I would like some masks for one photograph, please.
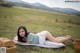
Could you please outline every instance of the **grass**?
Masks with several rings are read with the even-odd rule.
[[[36,33],[40,32],[41,31],[46,30],[50,32],[52,34],[54,34],[54,36],[60,36],[68,34],[74,36],[72,37],[80,39],[80,25],[68,23],[68,22],[70,18],[73,22],[80,23],[80,17],[78,16],[65,14],[53,11],[54,12],[49,11],[41,10],[26,8],[18,7],[8,8],[4,7],[0,7],[0,37],[6,37],[10,39],[13,39],[16,35],[18,27],[22,25],[25,26],[27,27],[25,28],[27,28],[29,32]],[[53,49],[47,48],[49,49],[45,48],[35,47],[28,46],[24,47],[26,46],[15,45],[17,46],[16,53],[76,53],[76,51],[74,50],[72,42],[69,41],[68,43],[68,41],[64,43],[66,46],[66,48],[64,49]],[[60,21],[56,22],[56,20],[57,19]],[[64,22],[65,21],[67,22]]]

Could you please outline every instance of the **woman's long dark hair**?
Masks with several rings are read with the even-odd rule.
[[[27,42],[27,36],[28,36],[29,32],[28,33],[26,27],[22,26],[21,25],[18,29],[17,34],[19,43],[20,42]],[[20,29],[23,29],[25,32],[25,36],[26,38],[22,37],[21,37],[19,33]]]

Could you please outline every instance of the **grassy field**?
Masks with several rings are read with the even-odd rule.
[[[68,34],[72,36],[77,39],[77,38],[80,39],[80,23],[79,25],[80,21],[80,17],[78,16],[65,14],[56,12],[52,11],[54,12],[42,10],[32,9],[19,7],[9,8],[4,7],[0,7],[0,37],[6,37],[12,39],[16,36],[17,30],[19,26],[26,26],[26,28],[27,28],[29,32],[36,33],[40,32],[41,31],[46,30],[48,31],[55,36],[60,36]],[[76,53],[73,47],[73,45],[71,41],[68,41],[64,43],[66,46],[66,48],[64,49],[55,49],[43,48],[37,47],[25,46],[27,47],[23,46],[17,45],[17,48],[16,53]],[[77,24],[74,24],[75,23]]]

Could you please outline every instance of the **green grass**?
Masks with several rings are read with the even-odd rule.
[[[12,39],[16,36],[17,31],[18,27],[22,25],[25,26],[27,27],[25,28],[27,28],[29,32],[36,33],[40,32],[41,31],[46,30],[50,32],[52,34],[54,34],[54,36],[60,36],[68,34],[74,36],[72,37],[80,39],[80,25],[68,23],[68,22],[70,18],[73,22],[78,23],[80,23],[80,17],[78,16],[65,14],[56,12],[52,11],[54,12],[42,10],[40,10],[27,8],[17,7],[12,8],[0,7],[0,37],[6,37]],[[49,47],[49,49],[37,47],[26,46],[26,47],[24,46],[16,45],[17,47],[16,53],[76,53],[73,47],[73,46],[72,42],[67,42],[65,43],[66,47],[65,49],[50,49]],[[56,22],[56,19],[58,19],[58,22]]]

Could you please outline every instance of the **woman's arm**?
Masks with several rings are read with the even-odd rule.
[[[17,44],[19,43],[18,40],[13,40],[14,43]]]
[[[17,44],[18,44],[18,36],[15,36],[13,40],[14,43]]]
[[[22,42],[18,42],[18,40],[14,40],[12,41],[16,44],[20,44]],[[29,44],[30,44],[30,41],[28,41],[24,43]]]

